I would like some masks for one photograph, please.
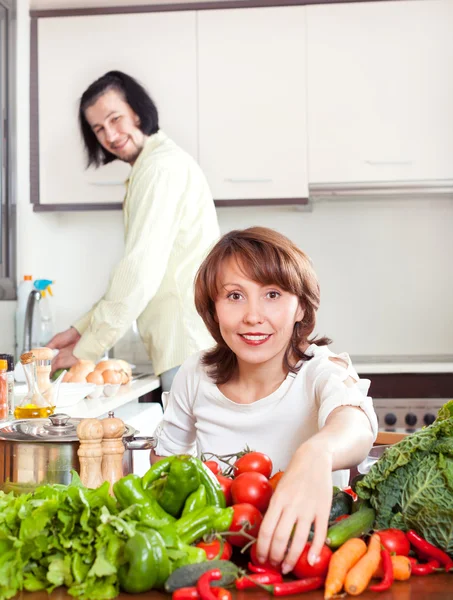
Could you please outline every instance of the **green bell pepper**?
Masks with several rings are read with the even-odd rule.
[[[195,457],[190,457],[190,460],[197,470],[200,478],[200,483],[205,486],[207,495],[207,504],[210,505],[225,508],[226,504],[225,497],[220,485],[220,484],[212,472],[203,464],[201,460]]]
[[[172,564],[172,572],[178,568],[182,566],[204,562],[207,560],[206,551],[202,548],[197,548],[199,547],[183,544],[181,544],[180,549],[184,552],[185,556],[176,560]]]
[[[143,475],[142,480],[143,486],[145,489],[150,487],[153,482],[157,480],[163,475],[168,472],[170,466],[172,462],[176,459],[176,455],[173,455],[160,460],[157,462]]]
[[[200,486],[186,498],[186,499],[182,513],[182,517],[183,516],[190,514],[201,508],[205,507],[207,503],[207,495],[205,486],[201,483]]]
[[[233,511],[232,507],[223,509],[219,507],[211,506],[200,509],[194,513],[185,516],[176,521],[174,527],[182,542],[189,545],[211,531],[216,531],[220,532],[228,530],[231,524],[233,516]]]
[[[159,588],[163,586],[171,571],[170,563],[163,539],[158,532],[152,529],[137,530],[134,536],[127,541],[124,550],[124,557],[125,563],[118,569],[118,578],[121,589],[126,592],[131,593],[140,593],[148,591],[153,588]]]
[[[169,469],[164,479],[165,483],[157,497],[160,506],[167,512],[175,517],[180,515],[186,499],[189,495],[199,487],[200,481],[198,470],[191,460],[191,457],[182,455],[176,457],[170,464]],[[162,485],[160,480],[156,480],[153,485]]]
[[[134,504],[141,507],[140,520],[150,527],[158,528],[170,524],[175,521],[174,517],[170,515],[164,510],[153,496],[146,490],[143,487],[141,478],[137,475],[133,474],[129,474],[113,484],[113,492],[121,508],[125,509]]]

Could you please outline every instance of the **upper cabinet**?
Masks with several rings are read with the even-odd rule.
[[[32,160],[31,196],[38,208],[45,209],[47,205],[103,205],[115,203],[120,206],[125,194],[124,182],[130,170],[128,164],[117,161],[98,169],[86,169],[86,162],[78,126],[77,112],[79,99],[89,84],[109,70],[120,70],[137,78],[149,91],[158,108],[160,124],[164,131],[191,154],[197,158],[196,15],[194,11],[151,13],[41,18],[37,20],[37,63],[38,85],[34,90],[39,111],[39,147],[32,138]],[[32,136],[37,124],[32,120]]]
[[[305,6],[249,9],[236,9],[205,11],[198,11],[199,160],[216,200],[277,199],[302,199],[308,197],[306,131],[306,95]]]
[[[326,5],[307,8],[309,183],[453,180],[453,2],[449,0],[427,0]],[[282,98],[281,109],[285,111],[285,102]]]

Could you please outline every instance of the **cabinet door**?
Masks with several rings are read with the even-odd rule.
[[[197,159],[196,50],[196,17],[193,11],[183,12],[126,14],[38,19],[39,126],[39,153],[40,203],[62,204],[122,202],[125,193],[124,182],[130,170],[129,165],[116,161],[98,169],[85,169],[86,161],[77,122],[78,102],[82,93],[94,80],[110,70],[120,70],[136,78],[144,85],[156,104],[162,129]]]
[[[290,7],[202,11],[198,12],[199,118],[199,141],[200,163],[207,177],[216,200],[238,199],[298,198],[307,196],[305,48],[305,7]]]
[[[309,183],[328,182],[358,182],[411,181],[453,179],[453,2],[449,0],[427,0],[311,6],[307,8]]]

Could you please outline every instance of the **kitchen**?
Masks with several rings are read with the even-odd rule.
[[[182,22],[172,30],[169,24],[165,52],[169,59],[155,78],[157,104],[162,96],[163,127],[199,160],[212,186],[222,233],[234,228],[258,224],[278,229],[304,248],[313,260],[321,281],[322,297],[317,330],[334,340],[333,350],[348,350],[360,372],[372,380],[371,394],[382,401],[381,425],[387,414],[396,414],[398,421],[387,428],[413,428],[411,414],[417,413],[417,426],[430,411],[416,405],[423,401],[436,408],[451,396],[452,382],[453,283],[448,276],[453,247],[450,232],[453,208],[451,192],[453,143],[450,134],[452,92],[448,73],[451,69],[450,2],[405,1],[305,6],[308,59],[286,55],[297,42],[297,52],[305,52],[298,36],[281,41],[279,34],[287,25],[284,17],[271,28],[266,19],[253,35],[276,85],[271,98],[272,116],[282,124],[274,134],[276,147],[291,148],[291,158],[275,158],[276,171],[258,172],[260,164],[267,165],[262,151],[270,133],[262,126],[270,117],[259,113],[259,99],[269,86],[265,71],[256,68],[251,78],[249,64],[231,56],[237,81],[230,76],[222,86],[214,62],[224,60],[224,47],[235,31],[238,54],[247,52],[254,9],[230,11],[200,11],[200,90],[195,89],[196,59],[190,51],[180,66],[177,51],[170,56],[168,46],[176,47],[171,36],[177,34],[181,48],[193,48],[195,15],[181,11]],[[50,2],[17,2],[17,138],[17,278],[28,272],[56,280],[57,330],[62,330],[96,301],[105,290],[110,271],[121,256],[122,223],[120,210],[94,210],[86,204],[107,201],[114,191],[119,206],[122,189],[77,179],[84,176],[81,162],[70,162],[71,171],[49,182],[44,179],[58,150],[47,142],[61,132],[60,114],[53,115],[53,126],[45,127],[41,112],[49,116],[52,76],[66,77],[58,64],[48,71],[30,61],[30,47],[38,43],[42,52],[53,53],[50,34],[64,36],[71,32],[71,18],[34,17],[47,38],[39,32],[38,41],[30,33],[29,10],[63,9],[62,3]],[[248,141],[242,154],[232,152],[232,132],[214,129],[218,114],[212,107],[223,107],[239,93],[233,83],[252,99],[251,108],[235,116]],[[14,345],[14,301],[0,302],[0,311],[5,353]],[[36,114],[29,74],[39,73],[39,168],[39,191],[36,184]],[[63,8],[118,7],[129,3],[84,1]],[[225,184],[224,179],[273,179],[271,192],[266,181]],[[61,134],[74,141],[74,153],[79,152],[76,125]],[[79,204],[77,211],[51,210],[51,204]],[[104,66],[93,65],[82,81],[90,81]],[[417,70],[404,70],[409,55],[416,58]],[[242,31],[237,24],[243,13],[252,15]],[[195,116],[197,92],[200,104],[200,123],[197,129]],[[411,25],[407,25],[406,6],[421,8],[411,14]],[[153,73],[146,77],[137,72],[153,90]],[[408,398],[407,383],[419,377]],[[67,177],[76,177],[69,190],[64,188]],[[177,100],[183,88],[190,101]],[[285,99],[279,91],[284,84],[289,88]],[[216,20],[223,20],[225,30],[217,29]],[[276,40],[277,44],[263,44],[263,38]],[[295,77],[306,63],[306,75]],[[300,199],[299,204],[286,204],[289,199]],[[214,53],[213,38],[221,40]],[[68,84],[71,99],[78,97]],[[224,166],[224,172],[216,172],[216,165]],[[145,436],[153,433],[137,426]],[[245,197],[251,206],[239,205]],[[360,54],[360,62],[349,59]],[[61,60],[67,58],[61,46]],[[164,14],[168,20],[177,13]]]

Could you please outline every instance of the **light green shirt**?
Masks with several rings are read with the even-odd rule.
[[[74,355],[79,358],[97,360],[123,336],[136,318],[140,333],[154,367],[155,374],[159,374],[183,363],[190,355],[213,345],[213,341],[195,309],[193,287],[195,274],[203,259],[219,237],[219,228],[213,200],[206,180],[197,162],[160,131],[149,137],[131,171],[124,204],[125,244],[124,256],[112,273],[107,291],[98,303],[83,317],[73,325],[82,335],[74,350]]]

